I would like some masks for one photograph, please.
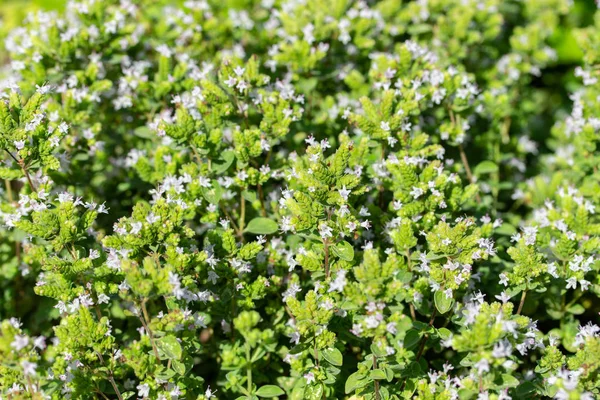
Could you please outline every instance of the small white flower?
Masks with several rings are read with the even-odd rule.
[[[148,384],[146,383],[142,384],[140,384],[135,388],[138,389],[138,396],[145,398],[149,396],[150,388]]]
[[[422,189],[418,187],[413,187],[411,192],[410,193],[411,197],[412,195],[414,199],[417,199],[423,195],[424,193],[423,189]]]
[[[210,388],[210,385],[209,385],[205,392],[205,396],[207,400],[208,400],[213,397],[217,390],[212,391]]]
[[[106,294],[102,293],[99,295],[98,296],[98,304],[104,304],[109,302],[110,298]]]
[[[351,190],[346,189],[346,186],[344,185],[341,190],[340,188],[338,191],[340,195],[343,199],[345,201],[347,201],[349,196],[351,192]]]
[[[15,335],[13,341],[10,346],[11,347],[15,349],[17,351],[19,351],[26,347],[29,343],[29,337],[28,337],[24,335]]]
[[[149,213],[146,217],[146,221],[150,224],[153,224],[160,221],[161,218],[153,213]]]
[[[240,77],[244,74],[245,70],[246,69],[240,66],[236,66],[238,67],[234,68],[234,73],[239,77]]]
[[[333,236],[332,231],[333,233],[333,229],[326,224],[324,223],[322,223],[319,228],[319,232],[322,238],[324,239],[329,238]]]
[[[35,376],[36,374],[36,370],[37,364],[29,361],[28,360],[25,360],[21,361],[21,367],[23,368],[23,372],[25,376]]]
[[[25,141],[23,140],[17,140],[13,142],[16,149],[18,150],[22,150],[25,146]]]
[[[306,378],[306,383],[307,385],[312,383],[315,382],[315,377],[313,372],[310,372],[304,375],[305,380]]]

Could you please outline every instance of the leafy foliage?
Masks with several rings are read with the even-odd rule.
[[[82,0],[68,3],[62,12],[32,12],[6,35],[6,65],[0,83],[0,178],[5,182],[0,194],[0,398],[13,399],[364,399],[592,399],[600,396],[600,266],[599,173],[600,15],[594,4],[564,0],[510,1],[328,1],[253,1]]]

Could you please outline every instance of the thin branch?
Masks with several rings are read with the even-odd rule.
[[[112,386],[119,400],[123,400],[123,398],[113,377],[113,371],[109,367],[108,372],[109,370],[109,375],[108,379]],[[96,352],[100,360],[103,365],[106,365],[102,356],[99,352]]]
[[[407,249],[406,253],[407,261],[407,267],[409,272],[412,272],[412,267],[411,254],[410,249]],[[409,306],[411,317],[413,321],[416,321],[416,315],[414,306],[415,305],[411,302],[410,301]]]
[[[240,216],[238,225],[239,227],[239,235],[241,240],[243,241],[243,234],[245,223],[245,198],[243,194],[243,190],[241,190],[240,193],[241,200],[240,211]]]
[[[526,297],[527,292],[528,291],[524,290],[521,297],[517,312],[517,315],[520,315],[524,305]]]
[[[20,165],[19,161],[11,152],[6,149],[6,151],[13,160],[19,165]]]
[[[375,394],[375,398],[376,400],[380,400],[381,399],[379,389],[380,391],[380,385],[378,380],[376,379],[374,380]],[[377,364],[377,360],[375,355],[373,353],[373,368],[374,370],[378,368]]]
[[[7,179],[5,179],[5,185],[7,193],[8,199],[10,202],[12,204],[14,200],[12,190],[11,181]]]
[[[247,366],[247,389],[249,393],[252,393],[252,389],[253,385],[252,380],[252,367],[251,360],[250,347],[249,342],[245,341],[245,347]]]
[[[326,278],[329,278],[330,276],[329,257],[329,242],[326,238],[324,241],[324,245],[325,259],[324,257],[325,270]]]
[[[425,345],[428,339],[429,335],[425,334],[421,341],[420,348],[416,357],[416,361],[419,361],[423,353],[424,353]],[[430,327],[432,327],[437,313],[437,309],[435,308],[434,307],[431,318],[428,325]]]
[[[226,206],[221,205],[219,201],[219,203],[221,208],[224,213],[229,220],[232,225],[232,226],[239,236],[240,233],[238,232],[240,232],[234,220],[228,212],[225,207]]]
[[[463,147],[461,143],[459,146],[459,150],[461,159],[466,171],[467,177],[469,179],[470,183],[474,183],[474,178],[472,172],[470,168],[469,163],[467,158]],[[477,192],[476,197],[478,203],[482,201],[478,193]]]
[[[110,400],[104,393],[99,390],[95,390],[95,392],[105,399],[108,400]]]
[[[267,216],[265,204],[264,199],[264,195],[263,191],[262,186],[261,184],[258,184],[257,187],[261,208],[261,214],[264,218],[265,217]]]
[[[149,337],[154,354],[155,355],[157,364],[160,364],[160,359],[156,345],[154,339],[154,337],[149,325],[150,321],[146,307],[146,299],[142,299],[144,300],[141,303],[142,313],[143,311],[143,317],[140,316],[140,319],[149,336]]]
[[[314,352],[314,356],[317,368],[319,368],[319,355],[318,351],[317,346],[316,336],[314,336],[314,341],[313,339],[314,344],[313,348]]]
[[[416,357],[416,361],[418,362],[423,354],[424,353],[425,345],[428,339],[429,334],[425,334],[421,340],[418,352]],[[428,327],[432,327],[437,313],[437,309],[434,307],[428,326]],[[400,391],[401,392],[403,391],[406,384],[407,378],[405,378],[401,386]]]
[[[20,160],[15,157],[7,148],[6,151],[13,160],[18,164],[22,171],[25,175],[27,179],[28,183],[30,187],[33,192],[37,192],[37,190],[31,179],[24,162],[22,159]]]

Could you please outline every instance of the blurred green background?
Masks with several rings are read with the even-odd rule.
[[[28,12],[39,9],[46,10],[62,10],[68,0],[0,0],[0,61],[4,61],[6,57],[4,50],[4,39],[6,35],[10,30],[19,25]]]
[[[594,0],[575,0],[571,14],[564,18],[563,25],[553,36],[550,44],[557,52],[559,64],[577,64],[581,61],[582,53],[574,39],[572,31],[572,27],[578,27],[585,26],[590,24],[596,7]],[[10,30],[19,25],[28,12],[39,9],[44,10],[63,10],[68,0],[0,0],[0,64],[6,61],[6,56],[4,50],[4,38]],[[173,0],[174,3],[179,3],[181,0]],[[523,0],[526,1],[537,1],[535,0]]]
[[[0,0],[0,30],[4,33],[18,25],[29,11],[38,9],[49,10],[59,10],[65,7],[66,0]]]

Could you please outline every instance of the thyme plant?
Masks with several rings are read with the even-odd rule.
[[[600,16],[594,4],[564,0],[509,1],[493,0],[378,1],[322,0],[71,0],[61,12],[33,12],[6,36],[0,85],[0,282],[0,399],[364,399],[592,399],[600,397],[600,220],[595,210],[600,206],[600,114]]]

